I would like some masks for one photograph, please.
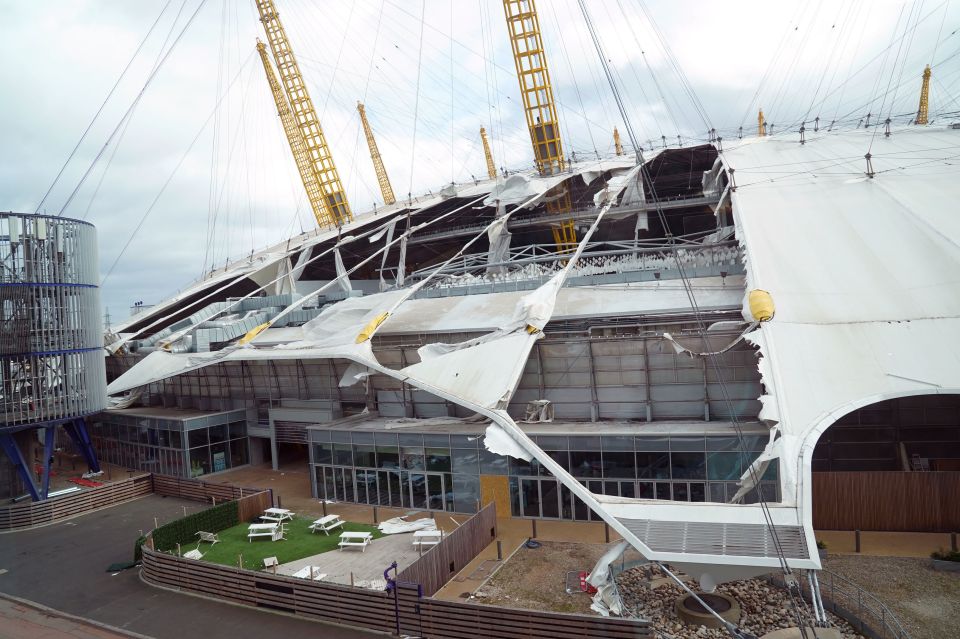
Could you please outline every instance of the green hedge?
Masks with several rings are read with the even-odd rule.
[[[197,531],[216,532],[229,528],[238,524],[238,501],[230,501],[171,522],[158,528],[153,532],[154,548],[159,551],[170,551],[175,550],[178,543],[184,545],[198,541]]]

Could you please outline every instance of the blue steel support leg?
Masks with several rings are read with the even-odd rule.
[[[43,475],[42,476],[42,484],[40,493],[42,499],[47,499],[49,492],[50,477],[52,470],[52,463],[56,426],[47,426],[44,430],[44,456],[42,462]]]
[[[36,501],[40,500],[40,494],[31,470],[23,456],[22,452],[11,434],[0,433],[0,444],[7,456],[11,461],[19,474],[32,498]]]
[[[85,420],[82,418],[66,423],[64,426],[65,430],[75,443],[84,457],[87,464],[91,472],[95,473],[101,470],[100,465],[87,430]]]

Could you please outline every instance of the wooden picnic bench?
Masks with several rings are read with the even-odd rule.
[[[213,533],[204,531],[198,531],[196,534],[199,536],[199,540],[198,544],[205,541],[214,544],[218,543],[219,541],[217,533]]]
[[[360,547],[362,552],[364,551],[366,546],[372,542],[372,533],[368,532],[342,532],[340,536],[340,540],[338,544],[338,549],[342,551],[346,547]]]
[[[253,538],[258,537],[270,537],[271,541],[276,541],[284,539],[281,525],[277,523],[266,523],[264,524],[251,524],[248,529],[248,541],[252,542]]]
[[[322,531],[329,536],[331,530],[338,527],[342,527],[345,523],[338,515],[332,514],[323,517],[311,523],[309,528],[312,533],[319,531]]]
[[[441,530],[421,530],[414,532],[413,538],[413,546],[415,547],[430,546],[439,544],[442,540],[443,534]]]

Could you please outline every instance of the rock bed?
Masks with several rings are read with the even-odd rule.
[[[652,589],[647,586],[648,580],[641,569],[635,568],[624,572],[617,576],[617,582],[621,597],[627,609],[640,617],[648,618],[653,622],[657,637],[664,639],[690,639],[730,637],[724,629],[709,629],[703,626],[687,626],[679,620],[674,610],[675,601],[684,591],[674,583],[663,583]],[[767,633],[796,625],[787,594],[784,590],[772,585],[760,578],[723,584],[717,587],[718,592],[731,596],[739,603],[742,613],[739,626],[761,637]],[[862,639],[847,622],[828,612],[830,620],[846,639]]]

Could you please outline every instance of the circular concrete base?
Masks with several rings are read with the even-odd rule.
[[[679,619],[687,625],[700,625],[713,629],[721,627],[721,623],[711,612],[707,610],[691,595],[683,595],[675,601],[675,611]],[[739,622],[741,615],[741,610],[737,601],[730,596],[720,593],[706,593],[698,592],[697,596],[701,599],[725,620],[735,624]]]

